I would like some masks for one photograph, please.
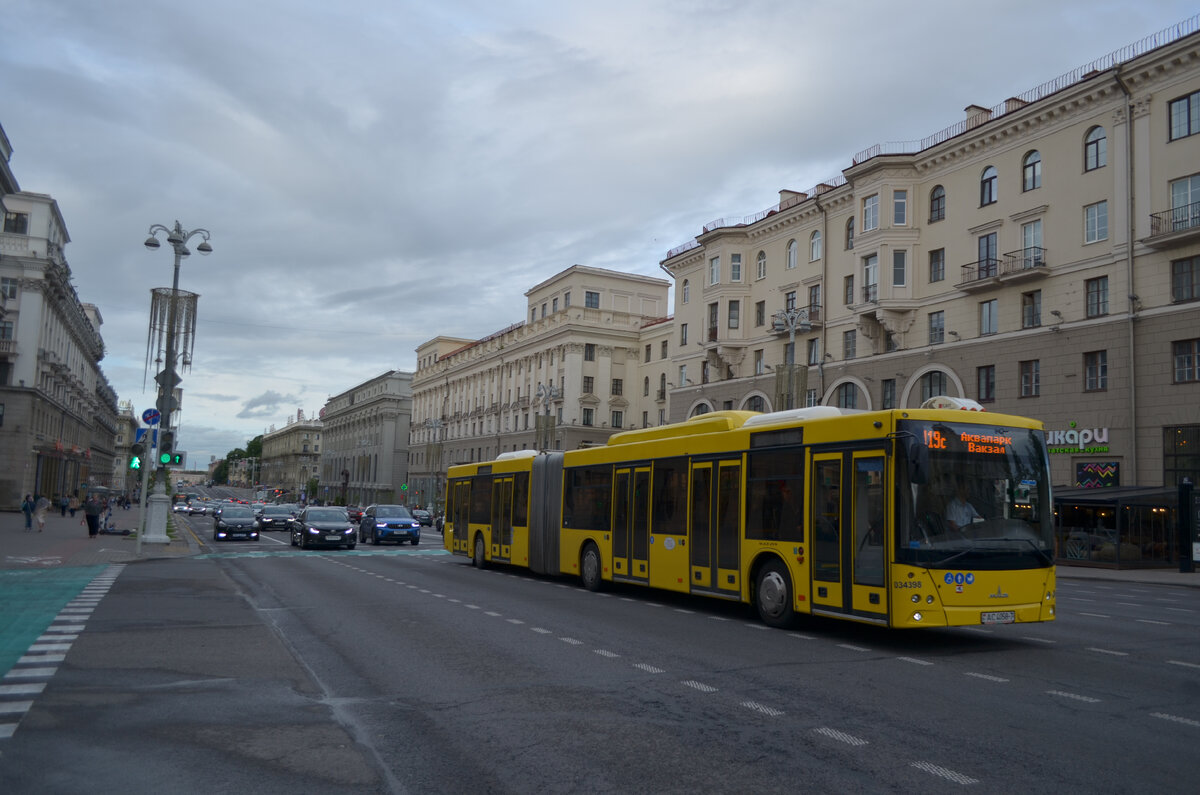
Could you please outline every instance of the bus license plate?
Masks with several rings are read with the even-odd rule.
[[[997,612],[985,612],[981,613],[981,624],[1006,624],[1015,622],[1015,611],[999,611]]]

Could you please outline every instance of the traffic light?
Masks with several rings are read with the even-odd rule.
[[[174,432],[170,431],[165,431],[160,436],[158,450],[158,460],[161,465],[167,465],[173,463]]]
[[[129,465],[129,470],[141,470],[142,466],[143,457],[145,453],[145,445],[141,443],[136,443],[131,446],[131,453]]]

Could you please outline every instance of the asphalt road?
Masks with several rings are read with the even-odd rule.
[[[436,532],[419,547],[301,552],[280,532],[255,543],[221,544],[207,557],[126,565],[14,735],[0,746],[0,792],[202,791],[313,792],[722,792],[911,791],[960,787],[983,792],[1193,792],[1200,727],[1200,589],[1059,580],[1060,621],[1048,624],[901,633],[817,620],[790,631],[768,630],[744,607],[627,588],[593,595],[570,580],[544,579],[501,568],[479,571],[439,550]]]

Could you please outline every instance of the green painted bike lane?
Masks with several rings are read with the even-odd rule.
[[[64,567],[34,570],[0,570],[0,670],[0,678],[9,671],[35,640],[43,634],[60,611],[105,569],[107,564],[83,567]]]

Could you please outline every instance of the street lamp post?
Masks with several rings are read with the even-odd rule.
[[[782,408],[789,409],[795,408],[797,387],[796,368],[796,355],[795,340],[797,329],[802,333],[806,333],[811,330],[811,325],[808,308],[798,308],[790,306],[773,314],[773,328],[775,332],[779,333],[785,330],[789,332],[790,361],[785,362],[783,366],[777,369],[777,394],[786,396],[786,405]],[[778,380],[781,369],[787,378],[786,390],[779,389]]]
[[[537,429],[540,443],[539,448],[544,452],[549,450],[552,446],[554,434],[554,422],[550,412],[552,401],[562,398],[562,390],[552,384],[544,383],[538,383],[536,398],[543,402],[545,408],[544,417],[541,427]]]
[[[165,233],[167,242],[171,245],[174,255],[173,279],[167,312],[166,343],[164,367],[155,380],[159,383],[157,406],[161,416],[159,434],[160,445],[171,430],[171,416],[175,407],[174,390],[181,380],[176,371],[177,348],[178,344],[176,326],[179,321],[179,278],[181,261],[191,253],[187,246],[188,241],[197,236],[203,238],[195,250],[205,255],[213,251],[209,241],[210,233],[206,229],[184,230],[177,220],[172,229],[157,223],[151,225],[144,246],[151,251],[159,250],[158,232]],[[146,542],[170,543],[166,533],[166,522],[169,499],[166,494],[168,477],[167,467],[160,463],[152,495],[142,498],[150,500]]]

